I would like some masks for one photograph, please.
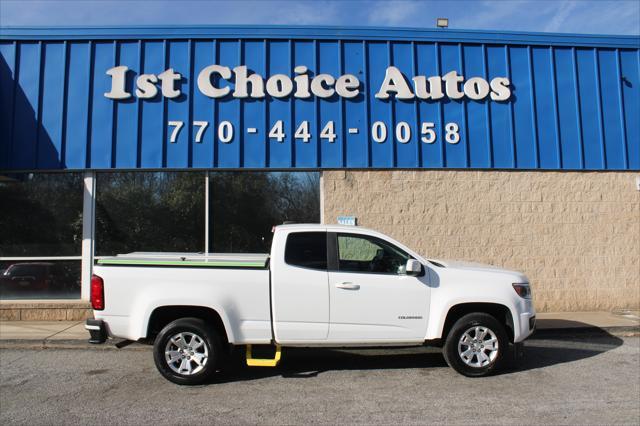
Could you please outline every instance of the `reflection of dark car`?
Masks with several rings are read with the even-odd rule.
[[[46,291],[50,290],[54,277],[54,263],[17,263],[8,267],[0,277],[0,287],[4,291]]]
[[[0,291],[5,297],[13,294],[36,293],[59,293],[71,290],[73,286],[77,284],[68,266],[47,262],[32,262],[28,263],[15,263],[9,266],[0,276]]]

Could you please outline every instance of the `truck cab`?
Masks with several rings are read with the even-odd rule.
[[[319,228],[300,225],[283,227],[274,237],[273,249],[284,248],[284,254],[271,257],[273,314],[275,340],[280,344],[293,345],[316,344],[394,344],[421,343],[425,340],[431,292],[428,262],[420,263],[414,271],[407,271],[408,260],[416,260],[417,256],[401,245],[371,231],[354,227],[339,226]]]

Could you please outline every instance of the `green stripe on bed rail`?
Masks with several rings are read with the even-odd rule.
[[[146,265],[165,266],[186,266],[209,267],[255,267],[264,268],[266,263],[266,262],[229,261],[211,261],[207,262],[201,261],[176,261],[154,260],[136,260],[114,259],[100,259],[97,264],[104,265],[130,265],[134,266],[138,265],[142,266]]]

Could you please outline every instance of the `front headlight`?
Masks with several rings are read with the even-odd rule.
[[[513,283],[512,285],[516,293],[521,297],[526,299],[530,299],[531,297],[531,291],[529,283]]]

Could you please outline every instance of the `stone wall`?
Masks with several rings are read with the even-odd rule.
[[[0,300],[0,320],[5,321],[80,321],[93,317],[93,313],[88,302],[79,300]]]
[[[638,172],[452,171],[327,171],[323,173],[324,222],[335,223],[339,215],[356,215],[359,224],[388,234],[428,257],[472,260],[524,271],[531,280],[536,308],[542,312],[635,309],[640,308],[640,192],[636,187]]]

